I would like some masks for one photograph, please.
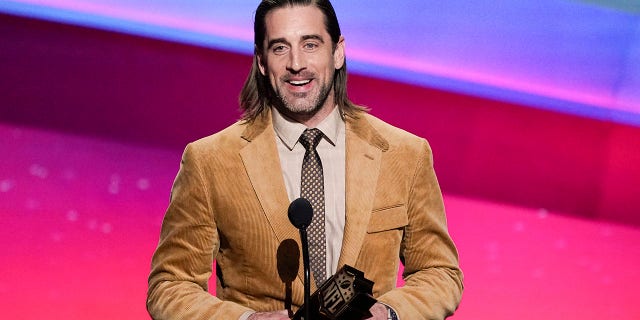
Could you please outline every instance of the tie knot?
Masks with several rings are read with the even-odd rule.
[[[300,137],[299,140],[301,143],[307,150],[316,148],[323,135],[323,134],[319,129],[315,128],[311,129],[306,129]]]

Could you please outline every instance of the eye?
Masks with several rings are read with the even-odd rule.
[[[313,42],[308,42],[304,44],[303,47],[305,50],[310,51],[316,50],[319,46],[317,43]]]
[[[284,45],[276,45],[272,47],[272,51],[276,54],[282,54],[286,52],[287,51],[287,47]]]

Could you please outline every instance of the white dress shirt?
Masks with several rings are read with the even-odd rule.
[[[326,274],[328,278],[337,271],[339,257],[341,252],[345,221],[345,124],[340,115],[339,108],[335,107],[333,111],[316,128],[322,131],[324,136],[316,148],[322,163],[324,181],[325,203],[325,229],[327,245],[326,256]],[[300,197],[301,173],[302,164],[305,152],[305,148],[297,141],[307,126],[284,117],[274,108],[272,114],[274,127],[276,134],[276,142],[285,183],[290,202]]]

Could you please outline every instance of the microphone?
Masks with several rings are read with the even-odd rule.
[[[304,278],[304,320],[310,320],[310,308],[309,304],[310,300],[310,269],[307,234],[306,228],[310,225],[313,215],[313,209],[309,201],[304,198],[298,198],[291,203],[288,209],[288,216],[290,221],[295,227],[299,229],[301,240],[303,258]]]
[[[288,209],[288,216],[290,221],[296,228],[301,229],[306,229],[310,224],[312,220],[313,215],[313,211],[312,207],[310,203],[307,199],[303,198],[298,198],[291,203]]]

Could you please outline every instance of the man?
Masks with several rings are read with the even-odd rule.
[[[264,0],[258,7],[255,17],[255,52],[252,70],[241,93],[242,120],[218,133],[190,144],[186,147],[163,224],[159,245],[152,260],[147,307],[154,319],[285,319],[303,303],[303,281],[298,230],[288,221],[287,210],[291,201],[305,194],[309,177],[305,172],[306,155],[316,152],[321,174],[321,203],[314,203],[316,229],[320,225],[323,245],[311,244],[311,251],[322,257],[320,267],[313,270],[312,291],[345,264],[356,267],[375,283],[373,292],[378,301],[370,310],[374,319],[442,319],[453,313],[460,301],[463,287],[456,249],[447,231],[441,193],[433,169],[431,151],[426,141],[382,122],[348,100],[346,94],[345,42],[329,0]],[[209,295],[207,285],[215,259],[217,281],[216,296]],[[403,261],[405,286],[395,289],[399,260]],[[313,131],[317,148],[309,148],[310,143],[298,139]]]

